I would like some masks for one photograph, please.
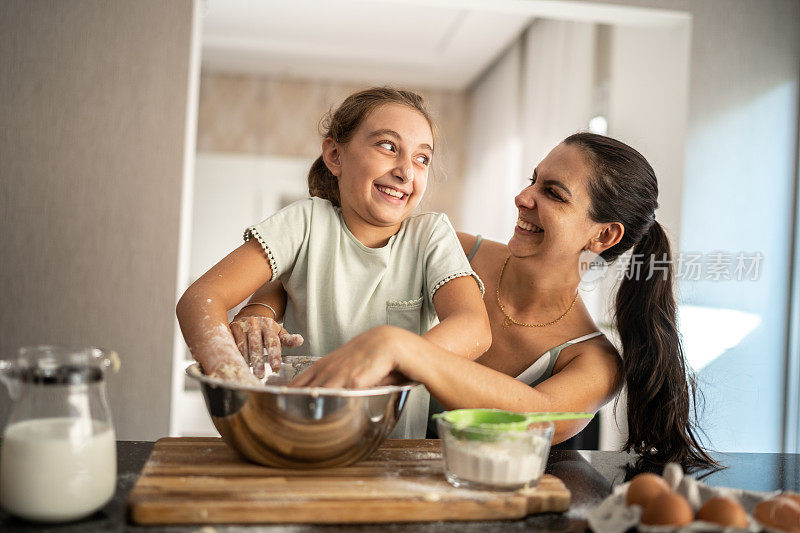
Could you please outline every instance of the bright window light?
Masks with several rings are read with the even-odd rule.
[[[599,115],[591,119],[589,123],[589,131],[593,133],[603,135],[607,135],[608,127],[607,119],[603,116]]]
[[[679,305],[678,311],[679,317],[679,329],[682,337],[685,354],[690,365],[695,372],[699,372],[724,353],[738,344],[761,323],[761,316],[733,309],[717,308],[689,305]]]

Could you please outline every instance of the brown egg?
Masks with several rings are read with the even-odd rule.
[[[773,499],[764,501],[756,505],[753,515],[761,524],[767,527],[781,531],[795,533],[800,532],[800,506],[790,497],[785,497],[779,496]]]
[[[641,518],[641,523],[648,525],[667,525],[680,527],[688,524],[692,522],[694,518],[693,510],[688,502],[685,498],[674,492],[670,491],[654,496],[645,508]]]
[[[670,488],[664,480],[660,476],[650,473],[643,473],[635,476],[630,483],[626,496],[626,501],[627,505],[638,504],[644,509],[650,500],[654,497],[665,492],[669,492]]]
[[[748,525],[748,518],[746,512],[736,500],[726,497],[712,497],[703,504],[695,517],[699,520],[714,523],[724,526],[731,526],[739,528],[746,528]]]
[[[778,495],[778,497],[783,498],[787,498],[793,501],[799,506],[800,506],[800,494],[788,491],[786,492],[782,492],[782,493]]]

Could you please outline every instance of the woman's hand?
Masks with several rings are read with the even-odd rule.
[[[344,388],[357,389],[381,385],[394,384],[405,380],[398,371],[402,362],[403,346],[408,336],[417,337],[408,331],[392,326],[379,326],[361,334],[324,357],[293,380],[289,386],[309,387]]]
[[[303,342],[302,336],[288,333],[281,325],[271,318],[259,316],[244,316],[235,318],[229,325],[238,349],[258,379],[263,379],[266,374],[265,364],[268,360],[270,368],[276,373],[280,368],[282,346],[289,347],[301,346]]]

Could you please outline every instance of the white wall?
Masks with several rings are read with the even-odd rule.
[[[242,243],[245,228],[257,223],[290,203],[308,196],[306,176],[314,158],[204,152],[199,152],[196,156],[190,265],[191,281],[195,280]]]
[[[520,98],[519,91],[521,71],[520,66],[521,51],[518,43],[510,48],[472,87],[469,94],[469,118],[466,142],[466,158],[463,183],[460,196],[459,230],[482,235],[487,238],[504,242],[511,236],[517,217],[512,198],[518,193],[519,176],[523,173],[521,167],[522,145],[519,130]]]
[[[548,153],[566,137],[579,131],[585,131],[592,116],[592,108],[595,84],[596,37],[597,27],[594,23],[541,19],[536,19],[525,33],[523,43],[522,87],[520,96],[521,114],[520,128],[523,146],[522,174],[517,178],[517,184],[520,189],[528,185],[534,168]]]
[[[0,357],[12,357],[19,345],[46,343],[98,345],[117,350],[123,360],[120,373],[110,379],[110,402],[119,439],[154,439],[168,434],[182,174],[184,169],[194,5],[193,0],[79,1],[8,0],[0,3],[0,176],[0,256],[3,262],[0,279]],[[0,406],[6,415],[9,401],[3,396]]]
[[[659,189],[659,207],[655,217],[672,238],[676,246],[680,235],[686,135],[690,59],[689,54],[691,24],[687,21],[661,27],[614,26],[611,33],[608,126],[608,134],[629,144],[645,155],[656,173]]]

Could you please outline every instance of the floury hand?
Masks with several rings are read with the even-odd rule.
[[[266,374],[266,366],[267,362],[274,373],[280,369],[281,362],[282,346],[289,348],[300,346],[303,342],[302,336],[288,333],[280,324],[271,318],[256,316],[245,316],[233,319],[230,326],[237,347],[257,378],[263,380]]]

